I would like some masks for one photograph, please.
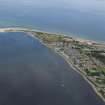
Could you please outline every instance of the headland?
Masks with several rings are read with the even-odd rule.
[[[105,101],[105,44],[103,43],[96,42],[91,40],[88,40],[80,38],[74,38],[69,36],[63,35],[61,35],[50,33],[37,30],[22,28],[17,27],[15,28],[2,28],[1,27],[0,32],[24,32],[31,36],[32,37],[37,38],[41,43],[49,48],[50,48],[55,52],[64,58],[68,64],[84,78],[92,87],[97,94],[98,95]]]

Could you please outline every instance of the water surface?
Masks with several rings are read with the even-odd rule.
[[[0,27],[11,27],[18,26],[33,27],[33,28],[45,31],[59,33],[71,35],[78,37],[80,37],[94,40],[99,41],[104,41],[105,43],[105,0],[0,0]]]
[[[0,105],[105,105],[102,100],[98,97],[87,82],[76,72],[71,68],[68,65],[62,58],[49,49],[44,46],[37,40],[32,38],[24,33],[0,33]]]

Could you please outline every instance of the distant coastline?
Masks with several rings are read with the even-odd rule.
[[[74,36],[70,34],[70,36],[63,34],[56,33],[44,31],[38,30],[31,28],[26,28],[22,27],[24,28],[20,27],[10,27],[8,28],[0,28],[0,32],[11,32],[9,31],[14,32],[12,31],[17,32],[17,31],[22,32],[28,32],[26,31],[31,32],[40,32],[49,34],[60,35],[64,36],[71,37],[76,40],[79,41],[83,42],[94,43],[98,44],[105,45],[105,43],[104,42],[96,41],[89,39],[82,38],[78,37],[74,37]]]

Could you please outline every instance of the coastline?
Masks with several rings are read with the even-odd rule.
[[[40,32],[50,34],[59,35],[67,37],[71,38],[70,37],[76,40],[81,42],[94,43],[100,45],[105,45],[105,43],[104,42],[96,41],[89,39],[82,38],[76,37],[75,37],[72,35],[68,36],[68,35],[56,33],[44,31],[34,29],[30,28],[14,27],[9,27],[11,28],[0,28],[0,32],[9,32],[7,31],[12,32],[18,32],[16,31],[21,32],[26,32],[24,31],[29,32]]]
[[[99,93],[97,89],[88,77],[82,73],[80,69],[78,68],[73,64],[71,63],[73,62],[67,61],[69,60],[65,57],[68,55],[64,54],[63,54],[56,52],[56,53],[62,57],[68,64],[72,69],[76,71],[79,75],[83,77],[83,78],[91,87],[96,94],[105,102],[105,100],[101,94]]]
[[[91,87],[96,94],[97,95],[105,102],[105,98],[99,93],[101,92],[98,92],[97,88],[95,86],[88,77],[84,74],[83,73],[80,69],[81,68],[76,67],[72,62],[73,61],[68,60],[67,56],[69,55],[65,55],[67,54],[61,52],[57,52],[55,49],[51,48],[52,47],[46,44],[40,39],[31,34],[28,35],[32,35],[30,36],[38,40],[41,44],[50,49],[53,51],[55,52],[53,53],[56,53],[64,59],[69,66],[70,67],[74,70],[81,76],[82,76],[82,77]]]
[[[40,44],[42,44],[46,47],[51,49],[60,56],[64,59],[69,66],[70,67],[74,70],[81,76],[82,76],[84,80],[88,83],[96,94],[105,102],[105,99],[103,97],[98,91],[94,85],[88,77],[82,73],[80,69],[73,64],[72,62],[68,61],[67,55],[63,53],[57,52],[57,51],[53,49],[49,46],[41,41],[40,39],[36,38],[37,39],[42,43]],[[34,36],[34,38],[35,38],[35,37]]]
[[[61,52],[58,52],[45,43],[40,39],[35,37],[35,35],[31,35],[33,34],[29,35],[31,34],[27,34],[34,38],[38,39],[41,43],[42,44],[47,47],[51,49],[65,60],[71,68],[77,72],[78,74],[82,76],[85,81],[89,84],[97,95],[105,102],[105,100],[101,94],[102,93],[98,92],[97,88],[95,86],[87,76],[82,73],[84,72],[80,72],[82,71],[71,62],[73,61],[68,61],[68,60],[67,56],[69,56]],[[11,31],[16,32],[24,32],[28,33],[28,31],[31,32],[38,32],[47,33],[49,32],[45,32],[38,30],[34,30],[22,28],[0,28],[0,32],[13,32]],[[78,38],[72,38],[79,41],[94,43],[98,44],[102,44],[102,45],[105,43],[94,42],[96,41],[89,40]],[[67,37],[71,37],[73,36],[69,36]],[[53,33],[52,33],[50,34],[55,34]],[[55,35],[57,35],[56,33]],[[64,36],[66,36],[65,34]]]

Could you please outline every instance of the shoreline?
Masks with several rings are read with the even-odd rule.
[[[44,45],[46,47],[52,50],[60,56],[66,61],[69,66],[70,67],[74,70],[81,76],[82,76],[84,80],[88,83],[96,94],[97,95],[105,102],[105,99],[97,89],[95,86],[88,77],[89,76],[87,76],[84,74],[83,73],[80,69],[81,68],[76,67],[72,62],[73,61],[68,60],[67,56],[69,56],[62,52],[57,52],[55,49],[51,48],[51,46],[45,43],[40,39],[36,37],[34,37],[36,36],[31,33],[30,35],[28,32],[40,32],[50,34],[59,35],[57,34],[45,32],[38,30],[34,30],[23,28],[18,28],[20,27],[16,28],[0,28],[0,32],[24,32],[31,36],[31,37],[35,38],[40,41],[40,43]],[[69,38],[70,37],[74,39],[75,40],[87,42],[95,43],[101,45],[99,44],[104,45],[104,43],[95,42],[91,40],[88,40],[79,38],[75,38],[71,36],[66,36]],[[62,35],[65,36],[67,35]]]
[[[96,94],[96,95],[100,97],[100,99],[102,99],[105,103],[105,98],[102,96],[100,92],[98,92],[97,88],[95,86],[88,77],[84,74],[83,73],[80,69],[81,68],[76,67],[72,62],[73,61],[68,60],[67,56],[69,55],[65,55],[67,54],[60,52],[58,52],[54,49],[50,47],[52,46],[50,46],[47,44],[46,44],[40,39],[31,34],[27,34],[30,35],[32,35],[30,36],[38,40],[41,44],[50,49],[55,53],[57,54],[65,60],[65,61],[69,66],[71,68],[81,76],[82,76],[82,77],[90,86]]]
[[[97,95],[105,102],[105,100],[101,94],[99,93],[97,89],[88,77],[82,73],[80,69],[78,68],[73,64],[71,63],[73,62],[68,61],[67,55],[63,53],[59,52],[58,52],[50,47],[46,44],[41,41],[40,39],[36,38],[37,39],[42,43],[40,44],[42,44],[46,47],[54,51],[54,53],[56,53],[65,60],[65,61],[69,66],[71,68],[75,71],[81,76],[82,76],[82,77],[90,86],[96,94]]]
[[[14,27],[9,27],[11,28],[0,28],[0,32],[9,32],[7,31],[14,32],[26,32],[24,31],[28,32],[26,31],[33,32],[40,32],[50,34],[59,35],[64,36],[70,38],[72,38],[77,41],[81,42],[94,43],[100,45],[105,45],[105,44],[102,40],[102,42],[98,41],[95,41],[90,39],[80,38],[82,37],[78,38],[80,37],[76,37],[72,35],[69,36],[69,35],[62,34],[50,32],[38,30],[30,28]]]
[[[82,73],[82,72],[79,68],[72,64],[72,62],[68,61],[68,58],[66,58],[67,55],[63,53],[64,54],[59,53],[55,51],[55,53],[56,53],[64,59],[72,69],[76,71],[81,77],[82,75],[82,77],[91,87],[96,94],[97,95],[105,102],[105,100],[101,94],[99,93],[97,89],[88,77]]]

